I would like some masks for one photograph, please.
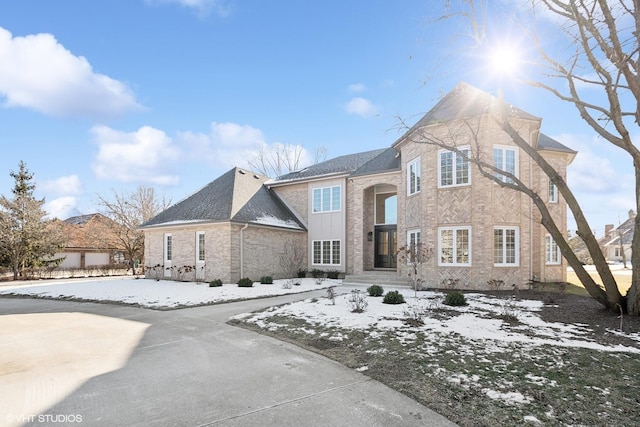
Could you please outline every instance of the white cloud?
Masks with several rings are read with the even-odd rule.
[[[350,84],[348,87],[348,91],[351,92],[363,92],[367,90],[367,89],[365,85],[361,83],[357,83],[353,84]]]
[[[44,192],[62,195],[77,195],[83,192],[81,183],[79,177],[76,175],[71,175],[67,176],[63,176],[53,180],[48,180],[38,184],[39,189],[43,190]]]
[[[6,98],[5,106],[30,108],[48,115],[59,116],[110,117],[127,112],[141,109],[133,93],[124,83],[94,71],[86,58],[74,55],[57,42],[53,35],[45,33],[14,38],[10,32],[0,27],[0,95]]]
[[[52,218],[65,219],[75,215],[77,212],[76,207],[77,203],[77,199],[72,196],[65,196],[53,200],[44,204],[44,210],[48,213],[48,217]]]
[[[92,165],[94,172],[98,178],[113,180],[130,183],[146,183],[160,185],[174,185],[178,183],[179,176],[169,173],[181,162],[181,152],[172,139],[167,136],[163,131],[147,126],[142,127],[134,132],[121,132],[105,126],[96,126],[91,129],[95,143],[100,147]]]
[[[263,133],[258,129],[248,125],[242,125],[230,122],[219,123],[212,122],[210,134],[187,132],[180,132],[176,138],[186,147],[187,152],[191,153],[194,159],[204,160],[212,166],[231,167],[235,166],[248,167],[247,160],[255,157],[261,147],[267,146]]]
[[[366,118],[377,116],[379,113],[379,109],[370,101],[364,98],[360,97],[355,97],[345,104],[344,108],[347,113],[359,115]]]

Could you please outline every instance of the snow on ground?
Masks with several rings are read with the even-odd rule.
[[[150,279],[136,279],[129,277],[119,278],[78,279],[29,282],[25,284],[4,286],[0,287],[0,295],[19,295],[61,299],[75,299],[93,301],[112,301],[127,304],[134,304],[151,308],[171,308],[201,305],[236,300],[248,299],[304,292],[340,285],[341,281],[327,279],[318,285],[314,278],[296,279],[301,284],[288,289],[284,288],[285,280],[276,280],[270,285],[255,283],[253,287],[241,288],[234,284],[225,284],[220,287],[209,287],[207,283],[181,282],[165,280],[157,281]]]
[[[464,294],[469,305],[461,307],[443,306],[440,302],[444,296],[441,292],[420,292],[416,299],[412,290],[400,289],[407,303],[398,305],[384,304],[382,298],[367,297],[368,307],[364,313],[351,313],[348,301],[351,295],[337,296],[335,306],[327,299],[309,299],[266,310],[255,314],[244,314],[236,316],[265,328],[278,328],[277,324],[270,323],[269,318],[275,315],[299,318],[313,325],[359,330],[392,331],[399,333],[405,326],[405,319],[415,313],[422,313],[421,317],[424,322],[423,326],[412,328],[413,332],[420,331],[424,333],[445,336],[457,335],[465,339],[485,342],[486,350],[501,352],[507,343],[516,343],[535,346],[547,345],[560,347],[585,348],[610,352],[622,352],[640,354],[640,345],[636,347],[621,345],[610,346],[599,344],[588,337],[590,330],[587,325],[580,325],[546,322],[536,313],[543,307],[542,301],[503,299],[474,293]],[[514,326],[498,317],[508,311],[517,316],[518,322]],[[434,316],[428,315],[446,307],[452,314],[445,316]],[[402,340],[410,340],[411,336],[402,336]]]

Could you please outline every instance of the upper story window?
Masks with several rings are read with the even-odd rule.
[[[552,203],[558,203],[558,186],[549,180],[549,202]]]
[[[407,168],[407,191],[408,195],[412,195],[420,192],[420,177],[421,171],[420,162],[420,158],[418,158],[408,163]]]
[[[460,150],[463,153],[457,153],[450,151],[439,151],[439,158],[438,170],[439,174],[439,186],[442,187],[468,185],[470,182],[470,162],[464,158],[470,156],[471,152],[469,148],[465,148]]]
[[[313,213],[326,212],[333,212],[341,210],[341,186],[333,186],[331,187],[313,188]]]
[[[511,174],[516,177],[518,176],[517,172],[518,168],[517,166],[518,160],[517,151],[515,148],[501,147],[494,147],[493,152],[494,166],[499,169]],[[513,183],[512,179],[497,172],[496,171],[495,176],[504,182],[509,183]]]

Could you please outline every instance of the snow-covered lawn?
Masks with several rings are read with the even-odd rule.
[[[599,337],[589,325],[548,322],[541,317],[543,302],[534,300],[501,298],[477,293],[465,294],[468,306],[454,307],[443,305],[444,293],[419,291],[417,299],[411,290],[402,289],[406,303],[399,305],[382,304],[383,299],[366,296],[367,309],[361,313],[352,312],[351,294],[337,296],[334,304],[327,298],[313,298],[257,312],[238,315],[234,320],[279,335],[285,335],[307,346],[327,351],[343,363],[414,396],[424,396],[422,402],[463,424],[477,416],[480,424],[503,425],[550,423],[554,425],[627,422],[614,417],[627,412],[625,385],[639,380],[640,356],[640,334],[608,330],[606,339]],[[442,401],[432,395],[435,388],[440,390]],[[583,410],[582,401],[592,402],[588,411]],[[616,416],[598,418],[600,413],[609,413]],[[476,414],[473,409],[486,407]]]
[[[4,286],[0,287],[0,294],[20,295],[45,298],[83,300],[90,301],[106,301],[137,305],[150,308],[174,308],[203,305],[224,302],[304,292],[340,285],[341,281],[327,279],[318,285],[314,278],[297,279],[295,282],[301,285],[284,288],[285,280],[274,280],[273,284],[268,285],[257,282],[251,287],[242,288],[234,284],[225,284],[220,287],[209,287],[207,283],[181,282],[163,280],[126,278],[77,279],[30,282],[26,284]]]

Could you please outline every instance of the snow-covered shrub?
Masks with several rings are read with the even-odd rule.
[[[347,300],[347,304],[351,312],[356,313],[362,313],[367,310],[368,304],[367,297],[358,290],[352,290],[350,296]]]
[[[335,305],[335,300],[336,296],[335,289],[332,285],[331,287],[327,288],[327,298],[331,301],[332,305]]]

